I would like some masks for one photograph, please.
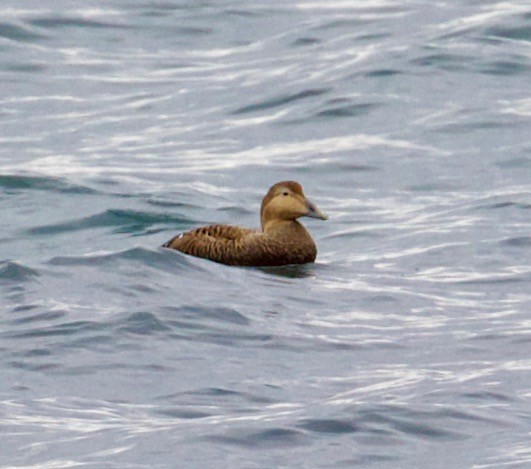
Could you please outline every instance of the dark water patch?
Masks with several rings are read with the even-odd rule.
[[[330,89],[309,89],[298,93],[281,96],[238,108],[231,113],[234,115],[270,109],[304,99],[312,97],[316,97],[327,93]]]
[[[218,307],[211,308],[195,306],[184,306],[182,307],[166,307],[165,309],[172,317],[180,319],[196,320],[205,321],[213,320],[216,322],[224,322],[239,325],[246,325],[250,324],[250,320],[246,316],[232,308]]]
[[[511,208],[527,210],[531,209],[531,204],[521,203],[522,202],[505,201],[479,206],[476,208],[481,209],[495,210],[500,209]]]
[[[470,421],[477,421],[481,422],[498,423],[494,419],[486,418],[486,417],[468,412],[451,409],[445,409],[440,411],[440,416],[459,420]]]
[[[98,176],[93,179],[94,183],[104,186],[116,187],[120,185],[120,183],[115,179],[105,175],[101,176]],[[129,197],[132,195],[128,194],[120,194],[121,196],[125,197]]]
[[[161,248],[154,250],[138,247],[121,251],[99,254],[76,256],[56,256],[45,263],[55,266],[115,266],[117,262],[122,261],[126,263],[133,262],[152,267],[158,270],[163,270],[174,272],[184,270],[196,272],[207,272],[207,270],[197,262],[195,258],[183,254],[177,251]]]
[[[7,64],[1,68],[3,68],[8,71],[15,72],[26,73],[30,73],[41,72],[47,68],[46,66],[39,64],[31,64],[13,64],[11,65]]]
[[[172,272],[184,269],[190,271],[206,273],[209,272],[209,261],[184,254],[174,249],[170,249],[159,247],[156,252],[148,249],[142,248],[131,249],[124,252],[126,258],[134,260],[140,260],[145,264],[149,265],[158,269],[164,268]]]
[[[358,467],[371,467],[372,465],[384,463],[395,463],[387,465],[380,467],[400,467],[399,460],[400,462],[400,458],[396,456],[391,456],[373,453],[369,453],[365,454],[361,454],[355,458],[340,460],[332,464],[324,466],[325,467],[335,468],[342,467],[347,468]]]
[[[93,28],[116,29],[132,29],[132,26],[121,24],[103,22],[79,17],[55,16],[47,16],[29,20],[29,23],[36,27],[53,29],[62,28]]]
[[[451,183],[437,182],[426,182],[426,183],[409,186],[406,190],[417,192],[438,192],[455,191],[459,189],[456,185]]]
[[[151,365],[139,365],[131,366],[119,364],[97,364],[93,365],[79,365],[69,366],[59,365],[54,367],[49,370],[46,370],[48,374],[58,376],[81,376],[92,375],[106,371],[114,372],[118,370],[148,371],[148,372],[157,371],[156,368]],[[93,417],[95,421],[98,417]],[[160,371],[167,371],[166,369]]]
[[[227,206],[224,206],[219,208],[218,210],[222,212],[230,212],[235,214],[236,215],[242,215],[255,214],[255,211],[246,208],[241,206],[231,205]]]
[[[145,312],[136,312],[127,317],[121,326],[119,326],[119,330],[125,332],[142,335],[149,335],[160,332],[170,331],[172,329],[165,324],[162,320],[158,319],[154,314]]]
[[[339,340],[326,337],[320,337],[304,338],[293,336],[280,336],[272,336],[261,344],[256,344],[265,349],[276,350],[283,350],[298,353],[331,353],[361,351],[367,348],[376,348],[380,350],[386,348],[400,348],[394,344],[390,344],[382,340],[377,343],[371,340],[367,346],[354,339]]]
[[[433,130],[440,133],[459,134],[464,134],[477,131],[482,131],[496,129],[501,129],[511,127],[515,125],[512,123],[499,121],[487,120],[478,122],[454,123],[443,125]]]
[[[165,70],[178,70],[187,69],[191,70],[200,66],[198,64],[191,61],[186,60],[182,60],[180,61],[169,61],[158,65],[159,68]],[[139,98],[142,99],[142,97]]]
[[[376,41],[381,39],[385,39],[391,37],[391,34],[387,33],[369,33],[365,34],[360,34],[353,37],[353,38],[356,42],[363,41]]]
[[[397,297],[386,294],[374,294],[376,295],[362,296],[359,300],[360,304],[370,305],[374,305],[378,304],[387,305],[399,303],[399,299]]]
[[[240,393],[229,389],[219,388],[207,388],[196,391],[194,391],[193,394],[201,395],[206,396],[223,397],[240,395]]]
[[[407,418],[399,417],[399,412],[395,412],[386,414],[375,412],[367,412],[362,419],[363,423],[376,423],[389,425],[392,428],[406,434],[412,435],[416,437],[432,439],[457,440],[464,437],[457,432],[448,430],[424,423],[422,423],[423,419],[417,418],[414,414]]]
[[[448,419],[454,419],[466,421],[488,423],[506,427],[506,422],[499,419],[492,418],[487,416],[483,413],[477,413],[484,411],[481,408],[465,407],[466,410],[457,410],[451,406],[446,407],[434,408],[433,410],[419,411],[411,412],[417,420],[431,420],[435,421],[440,420],[448,422]],[[459,393],[455,393],[457,402],[463,395]],[[448,395],[448,389],[442,393],[447,397]],[[405,411],[403,414],[407,414]]]
[[[250,11],[252,10],[247,10],[232,8],[223,11],[223,14],[230,16],[245,17],[250,18],[259,17],[260,15],[260,11],[256,10]]]
[[[348,421],[335,419],[309,419],[304,421],[298,425],[299,427],[312,432],[330,434],[352,433],[358,430],[356,426],[352,423]]]
[[[507,334],[503,333],[478,333],[470,337],[469,340],[476,341],[483,341],[487,342],[504,340],[507,339]]]
[[[467,399],[470,399],[476,401],[483,401],[494,402],[492,401],[501,402],[513,402],[516,400],[511,397],[501,393],[497,393],[490,391],[485,391],[483,392],[479,392],[463,393],[462,396]]]
[[[40,348],[34,348],[36,349],[31,349],[20,353],[21,356],[28,358],[33,358],[46,357],[51,355],[51,353],[49,350]]]
[[[373,21],[372,19],[368,19],[360,17],[356,18],[352,17],[347,17],[324,22],[322,24],[315,26],[310,29],[320,31],[326,31],[332,29],[344,28],[345,27],[350,31],[355,30],[353,31],[359,30],[360,27],[369,23]]]
[[[101,324],[90,321],[77,321],[73,322],[58,324],[46,327],[40,327],[35,329],[31,329],[20,332],[9,334],[9,337],[16,338],[33,338],[57,336],[68,336],[89,331],[97,330],[101,328]]]
[[[0,175],[0,188],[5,189],[5,192],[11,193],[12,191],[25,190],[42,190],[62,193],[85,194],[93,194],[98,192],[94,190],[83,186],[71,184],[59,178],[34,176],[16,175],[7,175]]]
[[[164,232],[166,232],[168,228],[164,228],[160,227],[161,228],[147,228],[138,232],[132,233],[131,234],[132,237],[140,237],[147,236]]]
[[[368,172],[379,171],[382,169],[378,167],[370,165],[355,163],[343,162],[339,162],[336,166],[339,170],[343,171],[362,172]]]
[[[295,47],[308,46],[309,46],[322,43],[321,42],[321,40],[317,38],[311,37],[301,37],[292,42],[291,45]]]
[[[214,387],[210,387],[191,391],[186,391],[178,393],[167,395],[158,396],[158,400],[166,401],[179,402],[184,398],[188,398],[196,396],[200,398],[204,398],[208,401],[210,401],[214,398],[230,398],[241,395],[239,392],[224,388]]]
[[[251,433],[243,431],[239,432],[233,432],[233,435],[215,436],[206,437],[206,441],[241,446],[249,448],[276,448],[280,449],[288,447],[304,445],[307,441],[307,436],[302,432],[290,429],[278,428],[273,428],[259,432]]]
[[[513,343],[521,346],[523,344],[530,344],[531,342],[531,334],[521,334],[510,341]]]
[[[6,297],[12,304],[18,302],[23,302],[26,297],[27,290],[24,286],[19,284],[19,282],[4,282],[3,286],[0,282],[0,287],[4,287],[6,293]]]
[[[281,277],[285,278],[296,279],[313,278],[315,275],[315,267],[309,264],[304,264],[300,265],[291,265],[275,267],[262,267],[252,268],[257,270],[273,276]]]
[[[497,209],[510,207],[514,207],[516,204],[513,202],[506,201],[508,202],[500,202],[492,204],[487,205],[483,205],[477,208],[486,209]]]
[[[529,65],[522,63],[514,61],[495,61],[497,62],[492,62],[484,66],[480,69],[482,73],[492,75],[513,75],[525,73],[529,73],[531,69]]]
[[[138,8],[146,8],[152,10],[157,10],[167,12],[192,9],[192,4],[187,2],[179,3],[175,3],[167,1],[156,1],[158,2],[143,3],[138,5]],[[197,4],[205,6],[209,6],[207,2],[198,1]]]
[[[30,311],[35,309],[39,307],[39,305],[35,304],[26,304],[24,305],[18,305],[12,308],[11,311],[15,313],[22,312]]]
[[[167,208],[179,208],[186,209],[197,208],[201,206],[196,204],[195,204],[164,200],[153,199],[149,199],[145,201],[150,205]]]
[[[473,37],[475,38],[478,34],[478,27],[474,25],[475,26],[464,26],[458,27],[454,29],[454,28],[449,32],[438,35],[436,39],[440,41],[451,40],[461,41],[464,38]]]
[[[531,26],[509,27],[504,26],[504,27],[497,26],[486,29],[484,34],[488,36],[492,36],[507,39],[529,41],[531,41]]]
[[[59,369],[60,365],[56,363],[36,363],[32,361],[11,361],[10,366],[14,368],[31,371],[49,371]]]
[[[315,114],[320,117],[356,117],[366,115],[373,109],[379,106],[378,104],[374,103],[363,103],[359,104],[353,104],[341,106],[332,106]]]
[[[55,375],[72,376],[78,376],[91,375],[95,374],[106,367],[101,367],[90,365],[86,365],[84,366],[70,366],[66,368],[62,367],[56,367],[47,373]]]
[[[177,404],[185,404],[193,402],[208,405],[215,400],[218,404],[231,405],[236,409],[243,402],[258,404],[268,404],[277,403],[278,401],[266,396],[247,392],[234,391],[226,388],[215,387],[213,388],[203,388],[191,391],[187,391],[170,395],[159,396],[157,400],[168,401]]]
[[[172,31],[180,35],[187,36],[201,36],[213,34],[214,30],[212,28],[206,27],[181,26],[172,28]]]
[[[0,279],[10,282],[25,282],[33,280],[41,275],[37,270],[36,270],[19,263],[12,261],[0,261]]]
[[[402,74],[404,72],[399,71],[399,70],[386,68],[382,68],[380,69],[376,69],[365,73],[364,75],[369,78],[388,77],[390,77],[396,75]]]
[[[107,352],[112,352],[115,348],[117,342],[116,337],[112,336],[110,332],[111,329],[105,324],[100,324],[99,329],[104,330],[109,329],[109,335],[98,334],[85,337],[69,338],[68,343],[63,345],[63,347],[72,348],[89,349]]]
[[[246,332],[241,332],[229,330],[225,327],[218,327],[211,325],[181,321],[167,321],[177,332],[171,333],[171,338],[175,340],[189,341],[194,342],[221,345],[229,347],[237,347],[248,346],[262,347],[272,341],[273,336],[269,334]]]
[[[57,266],[69,266],[84,265],[88,266],[93,265],[100,265],[103,263],[113,263],[117,260],[121,259],[142,258],[144,253],[142,248],[133,248],[123,251],[114,252],[110,253],[79,256],[58,256],[54,257],[47,262],[47,264]]]
[[[20,324],[24,324],[43,321],[46,322],[56,320],[66,316],[67,313],[63,311],[47,311],[49,312],[44,312],[36,314],[24,316],[24,317],[17,316],[14,322]]]
[[[135,291],[141,293],[151,294],[155,293],[159,291],[157,288],[141,283],[135,283],[137,284],[130,285],[130,288]]]
[[[9,23],[0,22],[0,37],[16,41],[27,42],[34,42],[41,39],[45,39],[46,36],[36,33],[32,31],[27,28]]]
[[[411,60],[409,63],[423,67],[438,68],[451,71],[460,70],[465,70],[465,64],[470,61],[470,58],[465,56],[445,53],[434,53]]]
[[[168,408],[170,409],[157,409],[157,414],[167,417],[188,420],[198,419],[210,417],[213,414],[205,412],[188,410],[180,409],[174,409]]]
[[[531,236],[520,236],[516,237],[511,237],[503,240],[499,243],[505,246],[521,248],[522,247],[530,247],[531,245]]]
[[[114,233],[131,234],[141,232],[155,224],[164,224],[168,225],[189,223],[191,221],[183,216],[130,210],[116,209],[110,209],[101,213],[83,218],[66,222],[35,227],[27,230],[27,234],[36,235],[65,233],[67,232],[108,227],[114,227]]]
[[[31,388],[27,386],[21,385],[15,385],[14,387],[13,385],[13,390],[17,392],[29,391]]]
[[[521,157],[514,157],[506,159],[496,162],[495,165],[502,168],[527,168],[531,167],[531,158],[523,156]]]
[[[505,276],[501,275],[494,274],[489,276],[485,276],[481,278],[475,279],[471,278],[471,279],[458,280],[452,283],[456,284],[467,285],[499,285],[514,284],[523,283],[528,280],[524,274],[518,275]]]
[[[168,12],[177,11],[194,11],[212,7],[212,2],[205,0],[187,0],[183,1],[176,2],[170,1],[163,1],[151,2],[138,5],[138,8],[147,8],[151,10],[170,11]]]

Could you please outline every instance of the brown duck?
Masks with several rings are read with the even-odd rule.
[[[162,246],[174,249],[190,255],[207,259],[223,264],[239,266],[276,266],[292,264],[302,264],[315,261],[317,251],[316,246],[308,231],[297,219],[304,216],[326,220],[328,217],[306,198],[299,183],[292,181],[283,181],[272,186],[261,203],[261,231],[225,225],[212,225],[199,228],[177,235]]]

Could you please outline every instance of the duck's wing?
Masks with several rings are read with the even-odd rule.
[[[249,243],[255,235],[260,235],[258,231],[227,225],[211,225],[192,230],[178,235],[173,238],[163,245],[163,247],[174,249],[187,254],[226,264],[239,264],[238,259],[244,257]]]

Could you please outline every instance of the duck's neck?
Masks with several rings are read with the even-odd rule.
[[[284,239],[288,240],[292,239],[305,240],[308,238],[311,240],[310,234],[302,224],[296,220],[271,220],[262,222],[262,229],[263,233],[270,237],[278,239]]]

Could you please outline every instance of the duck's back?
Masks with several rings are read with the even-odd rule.
[[[275,266],[291,264],[300,264],[314,261],[316,256],[316,247],[311,238],[302,243],[285,240],[276,240],[259,231],[224,225],[212,225],[203,227],[178,235],[163,245],[163,247],[175,249],[186,254],[211,260],[222,264],[244,266]]]

